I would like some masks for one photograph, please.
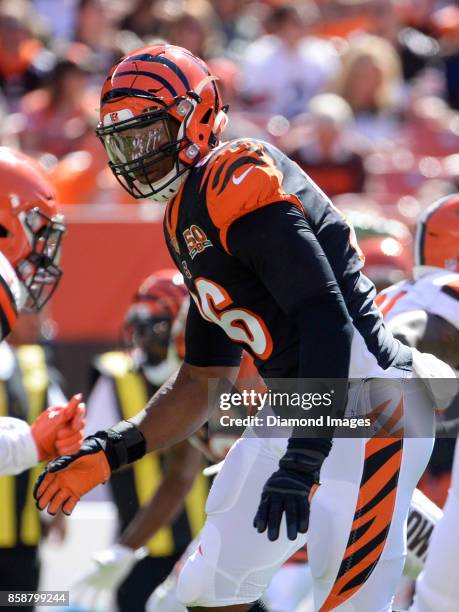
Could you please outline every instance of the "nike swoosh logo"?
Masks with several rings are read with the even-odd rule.
[[[237,178],[234,174],[232,178],[235,185],[239,185],[253,169],[255,165],[251,165],[240,175]]]

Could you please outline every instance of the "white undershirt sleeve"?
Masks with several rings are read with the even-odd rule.
[[[30,427],[26,422],[19,419],[8,417],[0,417],[0,475],[15,475],[34,466],[38,463],[38,451],[34,441]]]

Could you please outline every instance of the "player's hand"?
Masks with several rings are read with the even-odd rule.
[[[319,476],[322,464],[330,452],[332,445],[332,438],[328,437],[309,439],[291,437],[288,442],[287,449],[284,455],[279,462],[279,470],[268,479],[263,489],[260,503],[253,524],[260,534],[267,529],[269,540],[274,541],[278,539],[282,517],[285,512],[287,528],[287,535],[290,540],[295,540],[298,534],[307,532],[309,524],[309,517],[310,503],[319,483]]]
[[[73,599],[84,605],[89,604],[92,610],[99,605],[101,597],[104,593],[115,591],[128,575],[137,561],[145,556],[148,552],[143,548],[135,550],[117,543],[107,549],[94,554],[93,558],[94,562],[94,568],[79,579],[76,582],[71,588]]]
[[[83,433],[85,422],[85,405],[81,402],[82,396],[79,394],[73,396],[66,406],[60,407],[51,407],[46,410],[39,416],[31,427],[32,435],[36,444],[38,451],[39,460],[49,460],[61,455],[74,453],[78,451],[83,441],[84,437]]]
[[[81,496],[85,494],[99,484],[104,483],[108,480],[111,474],[111,469],[100,440],[95,436],[90,436],[84,440],[80,450],[75,454],[62,456],[49,463],[39,477],[34,489],[34,495],[39,511],[48,508],[48,513],[54,515],[60,508],[65,514],[70,515]]]
[[[309,525],[309,496],[313,489],[314,481],[306,482],[304,475],[291,470],[281,468],[272,474],[265,484],[263,489],[260,503],[253,523],[258,532],[262,533],[267,530],[268,539],[274,541],[278,539],[282,517],[285,512],[287,528],[287,535],[290,540],[295,540],[298,533],[306,533]]]

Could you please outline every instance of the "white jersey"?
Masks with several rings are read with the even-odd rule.
[[[34,466],[38,463],[38,451],[29,425],[25,420],[1,416],[0,421],[0,475],[15,475]],[[15,366],[15,360],[13,351],[6,342],[0,342],[0,381],[4,383],[12,377]],[[53,406],[64,406],[68,401],[56,382],[49,380],[47,392],[47,404]]]
[[[8,335],[12,329],[16,321],[18,313],[22,305],[23,297],[20,282],[13,268],[4,255],[0,251],[0,341],[4,340]]]
[[[422,310],[432,315],[440,316],[459,330],[459,273],[451,272],[438,268],[423,266],[414,267],[412,280],[403,281],[382,291],[376,299],[376,303],[383,314],[386,322],[400,314],[417,310]]]
[[[8,417],[0,417],[0,475],[14,475],[19,473],[32,467],[38,463],[38,452],[32,435],[30,426],[24,420]]]
[[[30,426],[22,420],[8,417],[0,417],[0,475],[15,475],[35,465],[38,461],[37,449],[31,433]],[[13,268],[4,255],[0,251],[0,341],[4,339],[10,332],[17,318],[17,314],[21,301],[21,289],[19,280]],[[7,367],[7,355],[3,344],[2,357],[2,369]]]

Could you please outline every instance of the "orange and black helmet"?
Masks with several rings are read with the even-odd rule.
[[[127,311],[124,322],[124,336],[126,344],[131,348],[141,349],[151,365],[158,363],[166,358],[171,338],[172,327],[187,296],[187,291],[181,274],[174,269],[164,269],[149,276],[142,282]]]
[[[427,208],[418,221],[415,242],[415,261],[416,265],[432,266],[449,270],[459,272],[459,194],[451,194],[435,202]]]
[[[222,132],[227,122],[227,108],[223,106],[216,80],[205,63],[185,49],[170,44],[158,44],[139,49],[125,56],[113,67],[102,88],[100,108],[100,122],[96,131],[108,154],[110,168],[123,187],[135,198],[148,197],[156,201],[165,202],[175,195],[186,176],[187,171],[214,147],[218,144]]]
[[[50,182],[41,166],[34,159],[7,147],[0,147],[0,250],[13,266],[25,291],[25,302],[23,309],[36,312],[42,308],[56,289],[62,274],[59,264],[62,237],[65,231],[63,217],[59,214],[55,195]]]

